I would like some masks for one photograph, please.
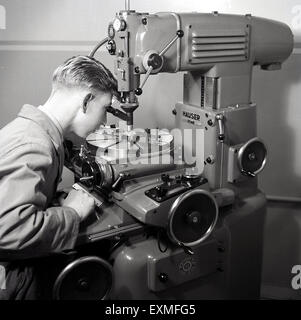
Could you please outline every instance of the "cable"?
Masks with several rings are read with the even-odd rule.
[[[89,57],[93,57],[99,48],[105,44],[106,43],[107,43],[109,38],[107,37],[105,38],[99,42],[91,52],[90,51]]]

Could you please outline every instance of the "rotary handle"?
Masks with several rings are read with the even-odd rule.
[[[182,30],[178,30],[176,33],[176,35],[163,49],[158,55],[157,53],[157,57],[162,60],[163,59],[163,55],[167,52],[178,39],[183,37],[184,36],[184,32]],[[142,93],[142,89],[154,68],[152,65],[149,65],[149,68],[148,68],[145,76],[140,86],[140,88],[136,89],[136,95],[141,95]]]

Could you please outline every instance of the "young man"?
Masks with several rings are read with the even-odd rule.
[[[79,225],[94,209],[94,200],[82,191],[71,191],[60,207],[50,207],[62,172],[64,162],[63,141],[64,137],[71,133],[83,138],[100,126],[105,120],[106,108],[111,105],[112,95],[118,95],[117,82],[111,73],[103,64],[92,58],[84,56],[78,56],[70,59],[56,69],[53,76],[53,83],[51,95],[44,105],[37,107],[26,105],[22,108],[16,119],[0,130],[0,265],[5,268],[6,281],[4,290],[0,289],[0,299],[37,299],[36,280],[34,270],[29,259],[73,248],[78,235]]]

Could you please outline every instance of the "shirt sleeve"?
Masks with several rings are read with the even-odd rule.
[[[31,143],[28,143],[18,146],[5,155],[0,155],[0,258],[2,253],[9,252],[10,256],[17,257],[34,257],[73,248],[77,239],[79,228],[80,218],[74,209],[67,207],[53,207],[47,208],[49,194],[53,195],[54,183],[57,172],[53,172],[53,157],[47,148],[41,144]]]

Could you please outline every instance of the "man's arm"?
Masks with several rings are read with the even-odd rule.
[[[73,248],[78,234],[80,218],[76,211],[70,207],[57,207],[47,208],[49,194],[53,196],[55,185],[55,180],[57,172],[53,172],[54,168],[52,155],[47,148],[41,144],[33,143],[25,143],[18,146],[7,154],[0,156],[0,257],[2,252],[9,252],[15,257],[32,257]]]

